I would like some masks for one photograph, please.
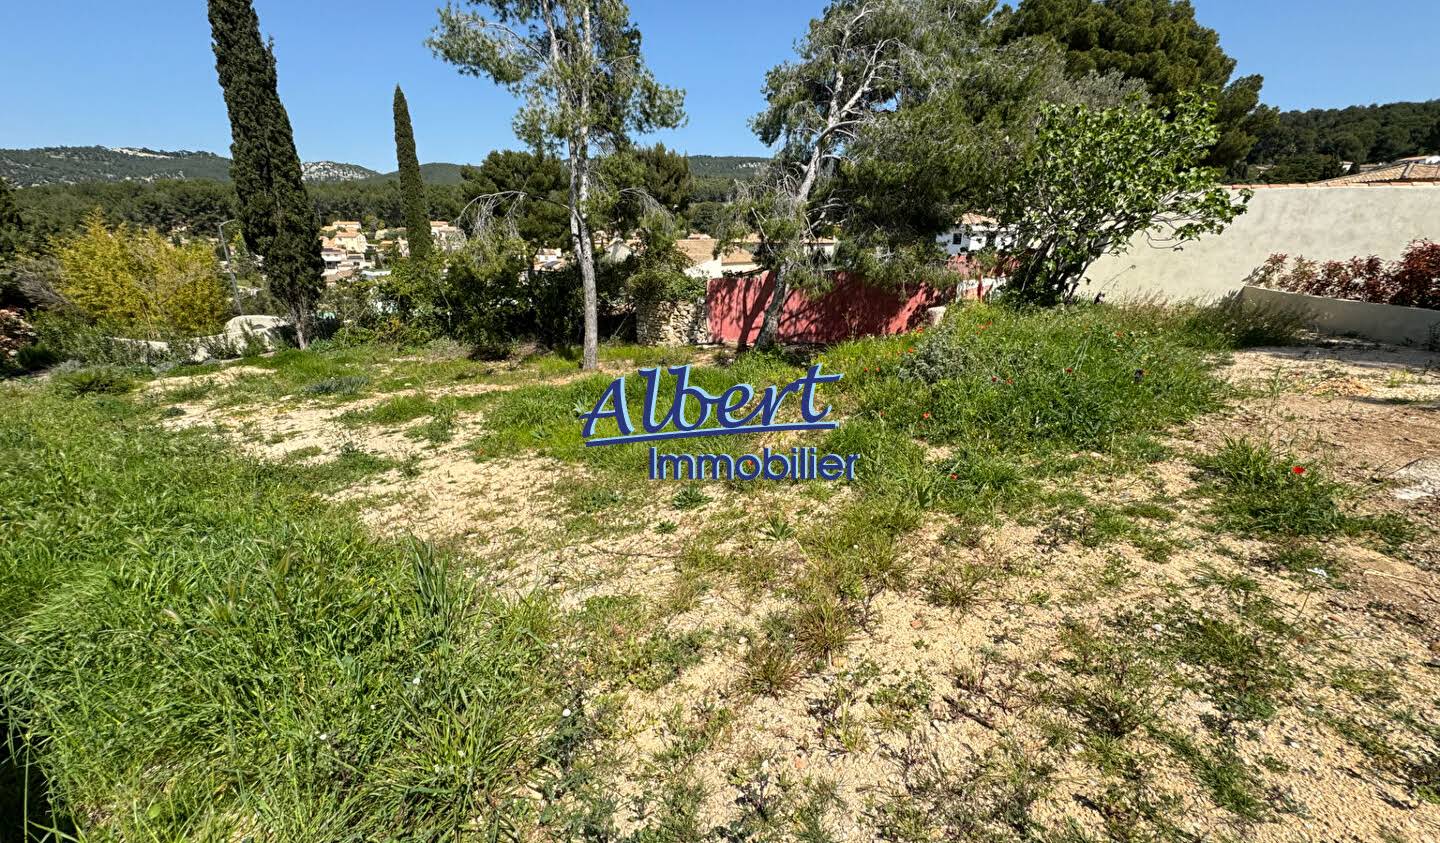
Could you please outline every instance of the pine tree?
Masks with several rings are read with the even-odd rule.
[[[432,251],[433,247],[429,223],[428,207],[407,102],[401,88],[397,84],[394,96],[394,116],[396,149],[400,183],[410,257],[423,259]]]
[[[306,331],[312,308],[323,290],[318,218],[306,191],[289,117],[278,95],[273,46],[262,41],[257,17],[250,0],[209,0],[208,9],[217,69],[232,129],[232,177],[239,200],[241,222],[247,247],[261,257],[271,293],[289,309],[302,348],[306,343]]]

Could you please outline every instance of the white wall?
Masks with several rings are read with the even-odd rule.
[[[1275,252],[1327,261],[1374,254],[1388,260],[1398,258],[1410,242],[1419,238],[1440,241],[1440,185],[1257,188],[1248,210],[1220,235],[1210,235],[1185,245],[1182,251],[1151,245],[1143,234],[1133,240],[1129,253],[1101,258],[1086,275],[1090,282],[1080,293],[1091,296],[1104,290],[1109,298],[1157,296],[1170,299],[1213,299],[1241,289],[1248,274]]]

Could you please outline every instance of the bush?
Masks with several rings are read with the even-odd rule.
[[[92,395],[116,395],[128,393],[136,387],[136,381],[131,375],[117,367],[103,366],[76,370],[55,375],[52,379],[53,387],[61,393],[73,397]]]
[[[1320,263],[1301,257],[1292,258],[1283,254],[1272,255],[1247,281],[1253,285],[1317,296],[1440,310],[1440,244],[1428,241],[1411,242],[1400,261],[1386,262],[1375,256]]]

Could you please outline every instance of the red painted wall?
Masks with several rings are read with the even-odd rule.
[[[834,342],[866,335],[894,334],[924,326],[927,308],[948,304],[954,300],[955,289],[936,290],[924,285],[904,292],[874,288],[841,274],[829,291],[815,298],[792,289],[781,311],[779,339],[785,342]],[[717,278],[708,282],[706,299],[709,327],[714,342],[737,343],[743,335],[748,345],[758,336],[774,286],[773,277],[768,272],[762,276]]]

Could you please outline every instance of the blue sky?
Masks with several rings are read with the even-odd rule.
[[[0,147],[94,144],[228,152],[229,133],[215,75],[203,0],[147,0],[143,3],[5,0],[6,48],[0,55]],[[434,22],[434,2],[363,0],[255,0],[263,30],[276,40],[281,92],[295,127],[302,159],[350,161],[380,170],[394,170],[390,104],[394,83],[405,87],[423,161],[478,161],[491,149],[516,146],[510,125],[515,103],[488,81],[462,76],[432,57],[422,43]],[[1265,75],[1265,102],[1287,109],[1440,98],[1440,63],[1434,59],[1434,0],[1193,0],[1202,23],[1219,30],[1224,48],[1239,60],[1239,72]],[[759,89],[766,69],[789,55],[807,20],[823,7],[822,0],[631,0],[632,12],[644,32],[646,56],[661,81],[687,89],[688,125],[655,138],[691,154],[765,154],[745,124],[761,104]]]

